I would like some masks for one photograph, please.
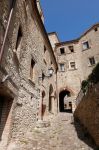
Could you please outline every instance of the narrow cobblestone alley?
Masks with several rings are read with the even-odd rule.
[[[79,129],[79,132],[78,132],[82,138],[82,140],[79,138],[75,126],[72,121],[72,114],[68,113],[60,113],[52,120],[51,118],[51,125],[49,127],[43,128],[36,128],[32,131],[27,133],[26,134],[24,138],[20,140],[21,146],[20,150],[54,150],[90,150],[95,149],[90,143],[84,136],[81,132],[79,127],[81,126],[77,125]],[[89,145],[91,146],[88,146]]]

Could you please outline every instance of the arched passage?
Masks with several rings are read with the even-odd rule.
[[[67,90],[64,90],[60,92],[59,95],[59,111],[62,112],[72,112],[72,103],[70,97],[71,97],[71,93]]]

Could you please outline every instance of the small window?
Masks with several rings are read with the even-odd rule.
[[[10,0],[10,11],[12,9],[15,3],[13,0]]]
[[[44,80],[45,76],[43,72],[42,73],[42,82]]]
[[[46,66],[47,64],[47,63],[45,59],[43,59],[43,60],[45,64]]]
[[[46,51],[46,47],[44,45],[44,54]]]
[[[94,57],[90,57],[92,58],[89,58],[89,61],[91,66],[95,64],[95,60]]]
[[[28,6],[27,0],[24,0],[23,5],[24,3],[24,8],[26,16],[27,18]]]
[[[74,47],[72,46],[67,47],[69,48],[70,52],[74,52]]]
[[[30,76],[31,80],[33,80],[34,74],[34,70],[35,62],[32,58],[31,60],[31,65],[30,72]]]
[[[64,48],[60,48],[60,53],[63,54],[65,53],[65,49]]]
[[[60,64],[60,71],[63,72],[65,71],[65,65],[64,64]]]
[[[89,49],[90,48],[89,45],[88,41],[87,41],[83,43],[83,50]]]
[[[22,30],[20,25],[19,28],[17,36],[16,45],[15,49],[17,50],[21,42],[22,36]]]
[[[72,69],[76,69],[75,62],[70,62],[70,68]]]
[[[97,26],[94,30],[96,33],[98,30]]]

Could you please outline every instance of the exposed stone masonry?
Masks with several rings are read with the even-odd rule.
[[[79,124],[73,122],[73,115],[69,113],[60,113],[52,119],[50,119],[51,124],[47,128],[45,127],[41,128],[37,128],[37,127],[31,130],[32,131],[27,131],[24,137],[20,139],[18,140],[20,141],[16,141],[17,145],[16,143],[17,147],[16,150],[52,150],[72,150],[91,150],[95,148],[95,147],[94,143],[93,145],[90,138],[88,137],[85,138],[84,135],[84,133],[82,129]],[[10,146],[9,150],[12,150]],[[80,138],[77,137],[80,136]],[[14,143],[13,146],[14,148]]]
[[[72,41],[64,42],[60,42],[56,33],[55,32],[47,34],[46,30],[44,26],[44,18],[42,10],[40,4],[39,0],[10,0],[3,0],[0,4],[0,150],[6,150],[8,147],[8,150],[37,149],[43,150],[44,149],[48,150],[69,149],[83,149],[87,150],[88,146],[78,139],[74,126],[71,123],[71,114],[66,114],[63,112],[74,112],[76,105],[76,98],[80,89],[81,84],[82,80],[86,79],[88,75],[99,60],[99,24],[96,24],[78,39]],[[49,128],[38,129],[37,126],[45,126]],[[82,50],[83,46],[85,49],[87,45],[87,49]],[[83,45],[84,41],[86,43]],[[61,111],[64,113],[59,113]],[[97,31],[94,29],[97,28]]]
[[[90,134],[93,138],[97,145],[99,146],[99,84],[95,85],[94,86],[89,88],[87,93],[84,97],[83,95],[82,101],[79,104],[74,114],[75,118],[78,119],[85,128],[87,133],[91,133]]]

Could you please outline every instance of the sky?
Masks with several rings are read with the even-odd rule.
[[[60,41],[66,41],[71,40],[77,38],[90,27],[96,23],[98,23],[99,21],[99,0],[41,0],[41,5],[43,10],[45,21],[45,27],[48,33],[51,32],[57,32],[59,37]]]

